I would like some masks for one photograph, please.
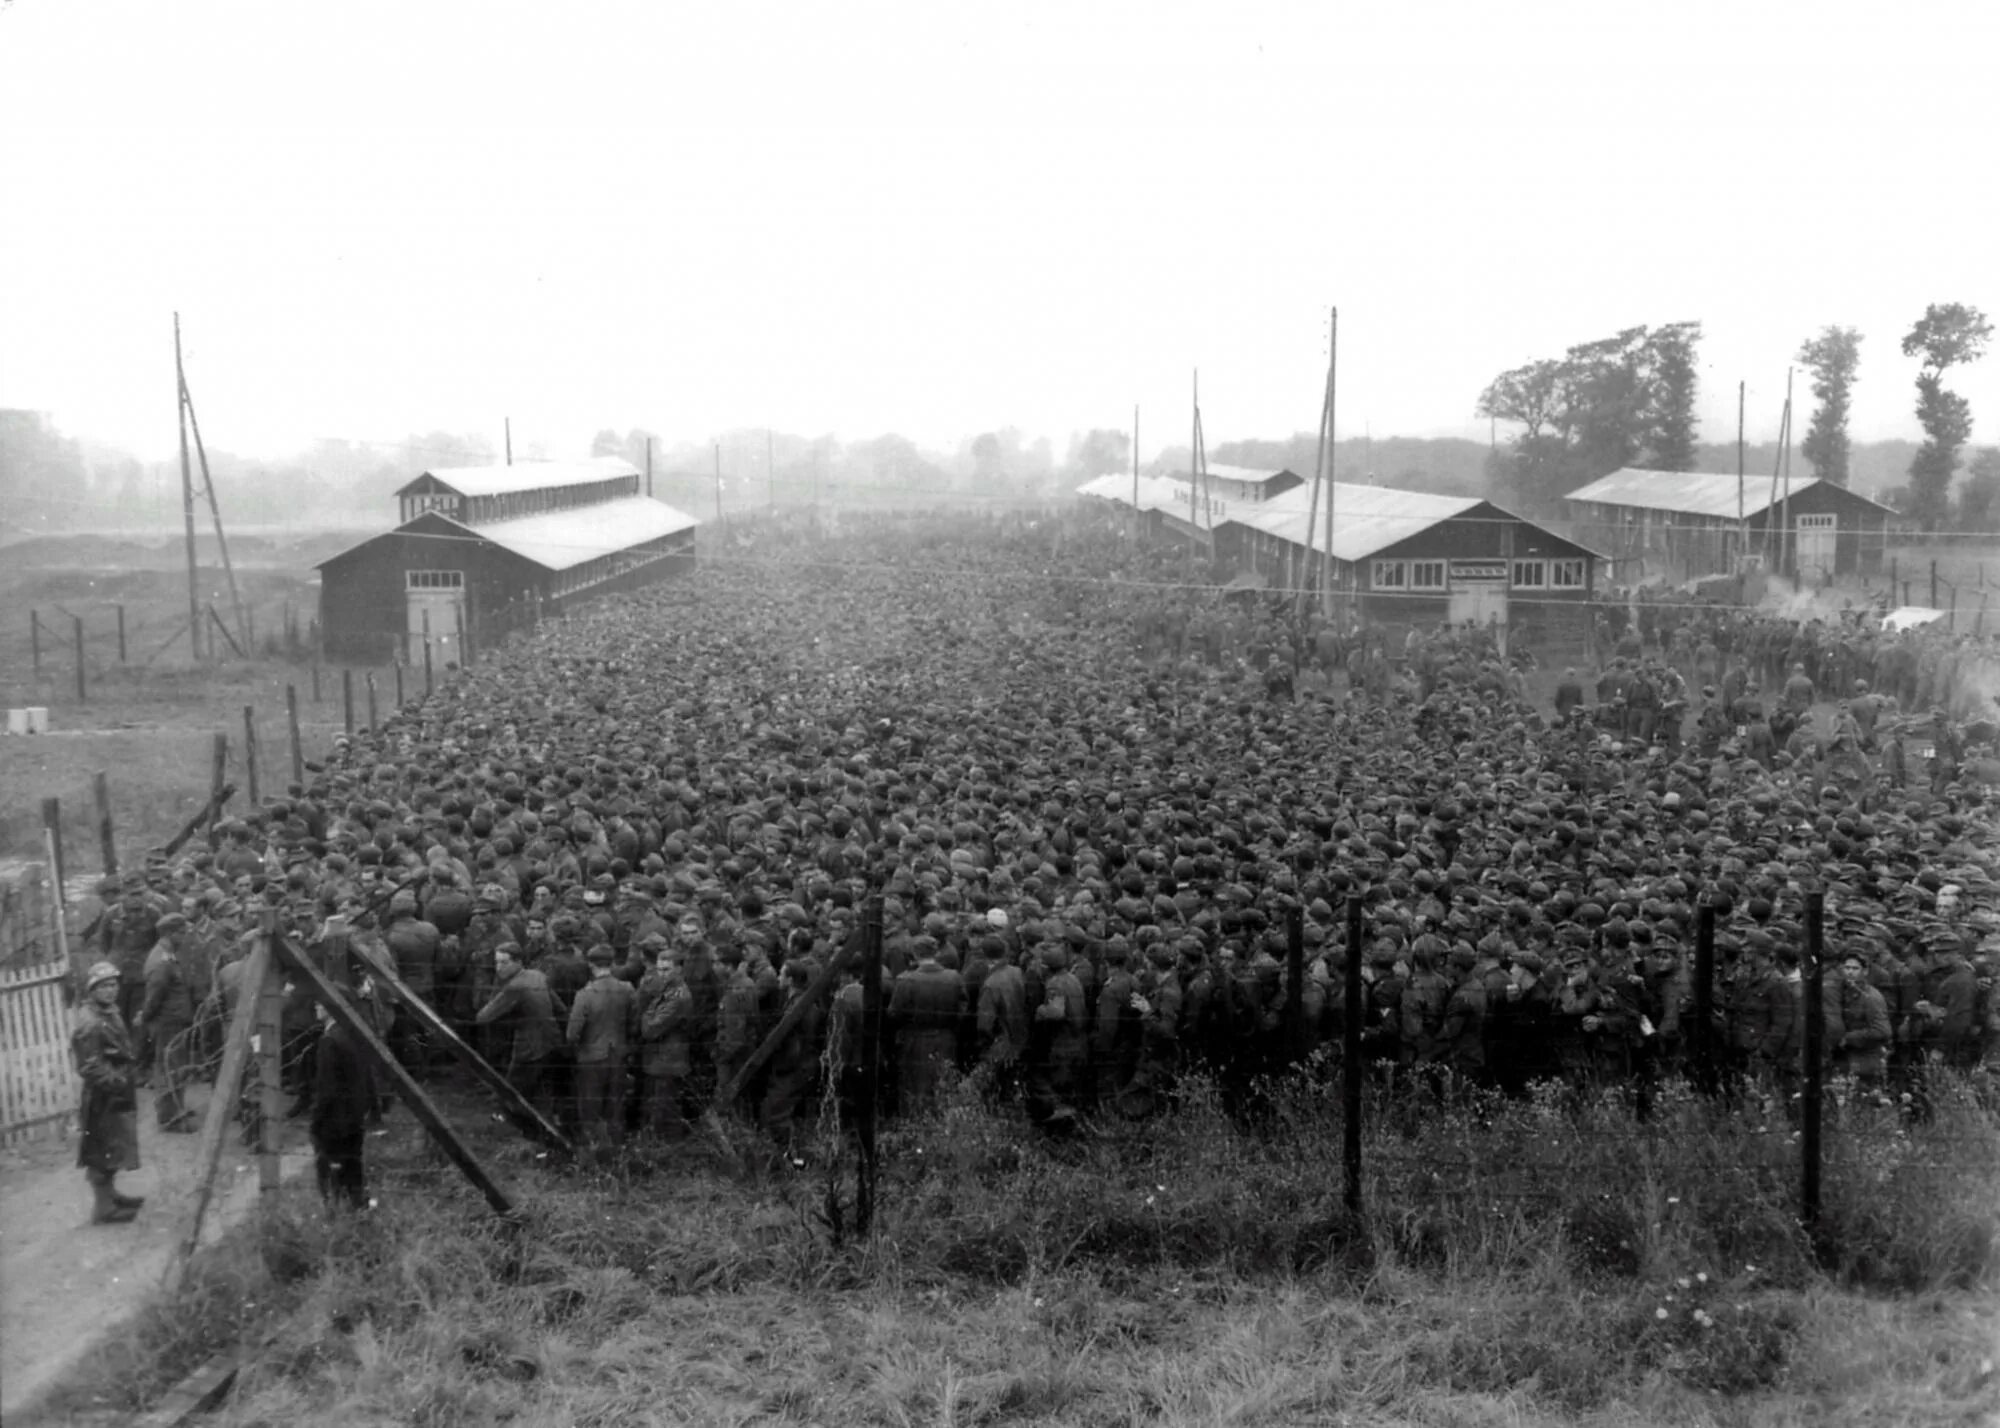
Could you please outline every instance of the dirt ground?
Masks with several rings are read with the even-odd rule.
[[[0,1157],[0,1420],[11,1426],[33,1422],[35,1401],[76,1367],[100,1338],[116,1329],[162,1281],[176,1234],[194,1189],[197,1135],[166,1135],[156,1129],[149,1097],[141,1093],[141,1169],[120,1176],[119,1189],[147,1197],[136,1221],[119,1227],[89,1224],[89,1191],[76,1165],[74,1135],[33,1143]],[[233,1133],[226,1141],[203,1237],[206,1245],[251,1211],[258,1198],[257,1160]],[[311,1152],[297,1124],[285,1126],[280,1144],[285,1177],[310,1173]]]

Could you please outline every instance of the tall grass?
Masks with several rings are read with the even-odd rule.
[[[619,1166],[534,1175],[532,1152],[496,1140],[483,1151],[526,1195],[524,1230],[506,1231],[416,1143],[379,1159],[380,1213],[333,1222],[295,1192],[198,1269],[181,1301],[148,1315],[124,1357],[71,1395],[135,1407],[214,1345],[254,1345],[234,1422],[744,1421],[863,1422],[1401,1421],[1421,1402],[1439,1422],[1706,1421],[1727,1401],[1737,1422],[1783,1421],[1793,1397],[1837,1392],[1898,1422],[1996,1407],[1990,1336],[1977,1314],[1993,1307],[2000,1132],[1969,1085],[1944,1086],[1926,1123],[1840,1092],[1828,1125],[1824,1212],[1810,1231],[1797,1221],[1798,1143],[1784,1107],[1753,1101],[1730,1107],[1666,1086],[1642,1123],[1618,1094],[1578,1101],[1553,1089],[1521,1103],[1465,1093],[1370,1096],[1364,1216],[1344,1211],[1336,1088],[1304,1076],[1259,1087],[1254,1114],[1229,1114],[1215,1085],[1189,1077],[1174,1115],[1052,1142],[957,1091],[933,1115],[884,1128],[875,1234],[836,1242],[828,1230],[828,1186],[853,1168],[830,1129],[794,1157],[748,1156],[749,1173],[727,1172],[706,1147],[634,1154]]]

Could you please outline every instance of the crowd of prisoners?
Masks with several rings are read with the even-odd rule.
[[[186,1122],[179,1090],[204,1064],[266,909],[368,1009],[400,1057],[429,1071],[438,1052],[368,975],[387,965],[584,1143],[680,1137],[707,1111],[746,1119],[783,1144],[856,1095],[863,994],[857,958],[727,1106],[714,1101],[882,897],[885,1110],[920,1114],[959,1078],[1045,1125],[1159,1113],[1192,1066],[1241,1088],[1360,1024],[1371,1062],[1430,1070],[1409,1085],[1640,1081],[1681,1070],[1694,1037],[1697,908],[1716,909],[1713,1045],[1732,1078],[1782,1089],[1797,1075],[1808,1017],[1821,1015],[1833,1066],[1880,1094],[2000,1059],[2000,1007],[1990,992],[2000,934],[1989,795],[1965,742],[1984,645],[1933,630],[1878,637],[1858,623],[1644,600],[1606,606],[1591,646],[1544,672],[1482,630],[1358,627],[1283,594],[1230,592],[1216,573],[1140,542],[1117,520],[1075,512],[1038,518],[938,515],[769,526],[722,542],[693,573],[525,629],[311,770],[307,782],[225,824],[219,841],[108,886],[92,952],[120,968],[125,1007],[151,1050],[162,1125]],[[286,1016],[300,1113],[313,1100],[311,996],[293,987]],[[1807,1007],[1805,897],[1825,895],[1825,992]],[[1303,975],[1290,975],[1289,926],[1303,920]],[[1929,758],[1908,756],[1901,733],[1922,726]],[[1361,961],[1361,1004],[1346,995],[1347,959]],[[1348,900],[1360,900],[1360,942],[1347,940]]]

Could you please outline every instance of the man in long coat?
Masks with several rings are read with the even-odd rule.
[[[79,1118],[80,1134],[77,1165],[84,1170],[93,1194],[92,1224],[123,1223],[133,1220],[144,1198],[118,1194],[114,1181],[118,1171],[137,1169],[140,1165],[137,1126],[137,1064],[132,1037],[119,1010],[121,979],[117,967],[109,961],[96,963],[88,972],[86,997],[71,1033],[71,1053],[82,1084]]]

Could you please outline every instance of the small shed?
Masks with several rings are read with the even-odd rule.
[[[1615,562],[1617,579],[1630,584],[1657,574],[1676,582],[1756,566],[1804,583],[1825,584],[1837,576],[1875,573],[1881,566],[1891,512],[1887,507],[1815,476],[1774,483],[1771,477],[1699,472],[1670,472],[1625,468],[1573,491],[1566,498],[1577,517],[1577,535],[1602,547]]]

